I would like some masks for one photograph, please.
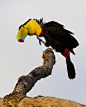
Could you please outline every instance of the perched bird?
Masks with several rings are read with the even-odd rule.
[[[47,47],[51,46],[52,48],[56,50],[56,52],[60,52],[66,59],[67,70],[68,72],[68,76],[70,79],[74,79],[76,74],[75,75],[75,70],[74,65],[71,61],[70,56],[70,52],[74,54],[75,56],[74,50],[73,52],[73,48],[76,48],[79,44],[77,40],[73,37],[73,33],[70,31],[65,29],[63,25],[58,23],[59,22],[52,21],[44,23],[43,20],[43,18],[38,20],[36,19],[30,19],[19,27],[19,31],[17,35],[17,40],[20,42],[24,42],[25,39],[27,35],[31,36],[36,35],[38,40],[39,40],[40,45],[41,43],[41,42]],[[45,42],[41,39],[40,38],[40,37],[44,37],[45,38]]]

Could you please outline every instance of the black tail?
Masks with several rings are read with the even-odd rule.
[[[67,69],[68,73],[68,77],[71,79],[74,79],[76,74],[75,75],[75,71],[74,64],[71,62],[70,57],[70,53],[67,60],[66,58]]]

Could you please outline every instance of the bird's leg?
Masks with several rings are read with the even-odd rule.
[[[41,42],[46,46],[48,47],[47,43],[46,43],[41,39],[37,36],[38,41],[39,39],[39,43],[41,46]],[[52,48],[48,48],[51,50],[57,51],[55,50],[57,49]]]
[[[46,43],[41,39],[37,36],[38,41],[39,39],[39,43],[41,46],[41,41],[46,47]]]

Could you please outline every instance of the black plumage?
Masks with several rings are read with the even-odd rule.
[[[64,26],[56,22],[52,21],[47,23],[46,23],[41,26],[43,30],[43,35],[41,35],[45,38],[46,42],[46,46],[52,46],[52,48],[56,49],[57,52],[64,52],[64,51],[67,47],[70,51],[71,52],[74,54],[73,48],[76,48],[78,46],[78,42],[72,35],[73,33],[65,29],[64,30]]]
[[[73,62],[71,62],[70,56],[70,52],[74,54],[75,56],[74,50],[73,52],[73,48],[76,48],[79,44],[77,40],[73,37],[73,33],[70,31],[65,29],[64,26],[54,21],[50,21],[50,22],[42,24],[41,23],[42,30],[43,28],[43,32],[42,36],[45,38],[46,42],[46,44],[45,42],[46,46],[50,46],[56,50],[58,52],[62,53],[66,50],[64,49],[69,49],[69,51],[70,51],[68,55],[68,60],[66,57],[66,62],[67,66],[68,76],[70,79],[74,79],[76,74],[75,72],[75,68]]]
[[[75,48],[79,45],[78,41],[74,38],[76,37],[73,37],[73,33],[70,31],[66,29],[65,29],[63,25],[55,21],[51,21],[46,23],[47,22],[43,22],[43,19],[38,20],[39,19],[33,19],[34,20],[36,20],[36,21],[40,26],[42,29],[42,33],[38,36],[37,37],[39,40],[40,45],[42,41],[46,47],[52,46],[51,47],[57,51],[55,52],[59,52],[64,56],[63,54],[67,48],[69,51],[66,58],[66,62],[67,66],[68,76],[70,79],[74,79],[75,77],[75,70],[74,65],[71,61],[70,56],[70,52],[74,54],[75,54],[73,50]],[[32,20],[32,19],[30,19],[29,20],[20,26],[19,29],[26,24],[31,20]],[[45,44],[40,38],[41,36],[45,38]]]

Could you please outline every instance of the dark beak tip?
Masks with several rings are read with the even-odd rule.
[[[20,42],[24,42],[25,41],[21,39],[17,40]]]

